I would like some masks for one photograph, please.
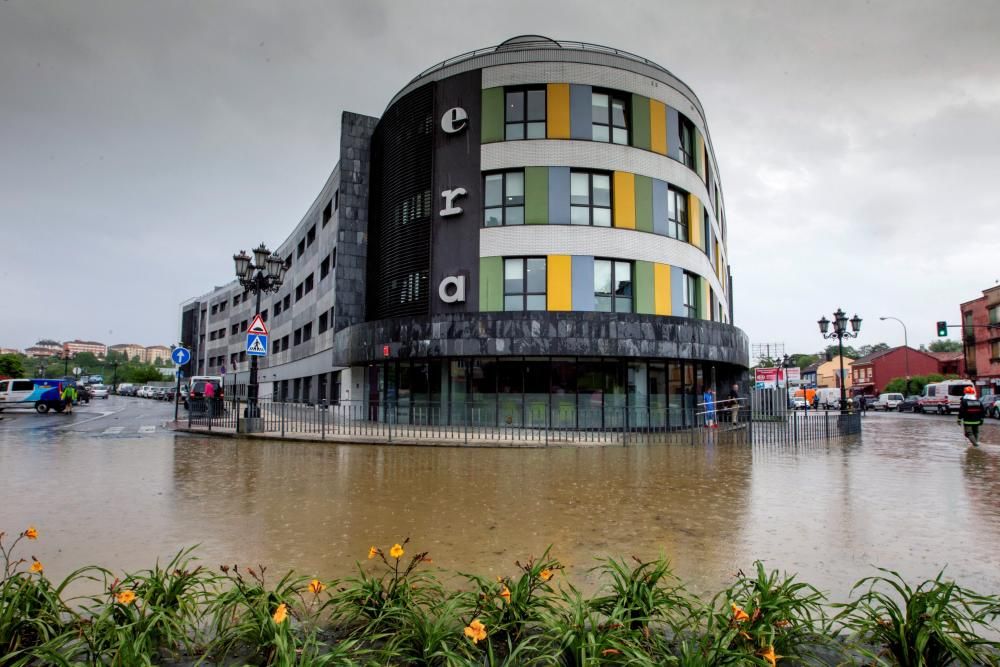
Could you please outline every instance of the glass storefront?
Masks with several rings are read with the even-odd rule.
[[[711,386],[718,397],[743,371],[737,367],[706,362],[558,357],[483,357],[468,359],[446,359],[427,361],[387,361],[373,366],[370,376],[378,378],[377,390],[371,394],[381,416],[388,410],[397,422],[415,424],[469,424],[519,427],[542,427],[588,429],[647,428],[686,428],[697,424],[704,391]]]

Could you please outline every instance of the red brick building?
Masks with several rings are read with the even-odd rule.
[[[963,352],[927,352],[939,360],[940,368],[939,372],[943,375],[955,375],[962,377],[966,377],[965,366],[965,361]]]
[[[1000,285],[985,289],[981,297],[961,304],[961,320],[963,327],[963,339],[965,355],[965,365],[968,376],[974,380],[981,393],[988,388],[995,393],[1000,392]]]
[[[854,393],[876,396],[883,392],[887,384],[895,378],[904,378],[941,372],[939,360],[932,355],[915,349],[899,346],[891,349],[873,353],[856,360],[852,366],[852,374]]]

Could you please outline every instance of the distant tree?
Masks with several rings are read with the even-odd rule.
[[[138,366],[129,366],[124,373],[119,368],[119,380],[134,383],[143,383],[163,380],[164,378],[158,369],[151,365],[142,364]]]
[[[21,357],[13,354],[0,355],[0,377],[15,378],[20,378],[26,375],[25,369]]]
[[[72,357],[72,364],[82,368],[85,370],[92,370],[101,364],[100,363],[95,355],[89,352],[80,352]]]
[[[930,375],[916,376],[911,377],[908,384],[905,377],[892,378],[883,391],[890,392],[902,393],[909,395],[914,395],[921,394],[924,387],[928,384],[942,381],[946,379],[953,379],[958,377],[954,375],[928,374]],[[907,384],[909,393],[907,394]]]
[[[119,351],[113,351],[109,350],[106,357],[106,362],[109,364],[116,362],[120,364],[129,362],[125,354]]]
[[[954,341],[950,339],[945,339],[941,340],[936,340],[930,343],[929,348],[930,352],[957,352],[962,351],[963,347],[962,343],[959,341]]]
[[[789,355],[792,365],[802,368],[809,366],[819,361],[820,356],[816,354],[805,354],[797,353],[795,354]]]
[[[832,359],[839,355],[839,349],[837,344],[831,344],[824,349],[824,354],[827,359]],[[856,359],[861,356],[855,348],[845,345],[843,348],[843,353],[846,358]]]
[[[139,356],[140,355],[134,355],[131,360],[131,363],[138,364],[142,363],[141,362]]]
[[[886,351],[890,349],[889,345],[883,342],[875,344],[861,346],[858,350],[859,356],[866,356],[874,353]]]
[[[61,346],[60,342],[50,339],[41,339],[35,344],[38,346],[48,345],[49,346],[55,345],[56,346]]]

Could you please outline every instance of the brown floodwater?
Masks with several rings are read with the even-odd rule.
[[[754,560],[791,572],[842,600],[855,580],[873,573],[875,565],[895,569],[912,579],[930,577],[946,566],[948,575],[981,592],[1000,593],[1000,427],[988,426],[981,449],[966,446],[953,419],[916,416],[877,415],[866,419],[862,437],[800,446],[669,445],[576,449],[479,449],[322,444],[206,438],[167,433],[142,438],[102,437],[76,433],[0,432],[0,529],[10,534],[35,524],[42,536],[29,547],[54,578],[90,562],[121,571],[147,567],[194,543],[204,563],[267,564],[272,572],[292,568],[305,575],[348,576],[372,544],[385,548],[409,536],[412,550],[428,550],[436,567],[492,575],[514,573],[513,561],[551,549],[578,587],[593,589],[595,558],[608,555],[670,558],[678,574],[702,593],[728,585],[738,568],[748,572]]]

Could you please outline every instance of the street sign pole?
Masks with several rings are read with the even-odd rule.
[[[171,353],[171,358],[177,367],[175,373],[176,377],[175,396],[175,402],[174,423],[178,421],[179,404],[180,381],[182,374],[181,367],[188,363],[191,357],[190,351],[183,347],[176,347]]]
[[[179,413],[179,399],[180,383],[181,375],[182,371],[178,368],[175,373],[176,377],[175,397],[175,401],[174,422],[176,423],[178,419]]]

